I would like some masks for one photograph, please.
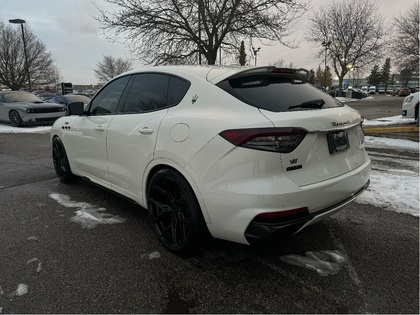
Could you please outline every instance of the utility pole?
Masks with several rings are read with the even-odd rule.
[[[322,43],[322,44],[325,48],[325,52],[324,67],[324,91],[328,90],[327,89],[327,72],[326,74],[327,66],[327,51],[330,45],[331,45],[331,41],[329,40],[324,40]]]
[[[252,45],[252,49],[254,54],[255,63],[255,67],[257,64],[257,53],[260,51],[261,47],[258,47],[256,50]]]

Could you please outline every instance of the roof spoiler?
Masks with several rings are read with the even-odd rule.
[[[274,66],[268,66],[264,67],[258,67],[250,68],[241,72],[237,73],[228,79],[232,79],[246,75],[261,74],[265,73],[282,74],[286,74],[298,76],[303,82],[308,82],[312,76],[310,71],[307,70],[303,68],[278,68]]]

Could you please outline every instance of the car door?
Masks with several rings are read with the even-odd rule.
[[[115,79],[108,84],[94,97],[89,105],[86,115],[78,117],[73,125],[75,131],[73,138],[73,144],[76,157],[76,166],[80,173],[93,181],[106,187],[110,188],[110,182],[108,172],[108,161],[106,147],[106,138],[110,122],[114,119],[118,104],[130,79],[130,75]]]
[[[110,180],[112,184],[112,189],[130,198],[140,202],[142,180],[145,169],[153,158],[156,140],[162,119],[168,113],[168,108],[177,104],[185,94],[189,86],[189,82],[164,74],[154,73],[145,73],[134,76],[126,98],[122,101],[121,108],[110,124],[107,141]],[[167,95],[171,85],[177,87],[176,95]],[[178,87],[181,83],[184,88],[184,93],[180,96]]]

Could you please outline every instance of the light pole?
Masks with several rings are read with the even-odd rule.
[[[255,67],[257,64],[257,54],[261,48],[262,47],[260,47],[256,49],[252,46],[252,48],[254,55],[255,63]]]
[[[327,51],[330,45],[331,45],[331,41],[329,40],[324,40],[322,43],[322,44],[325,48],[324,66],[324,88],[326,92],[327,86],[327,77],[326,73],[327,61]]]
[[[9,22],[13,24],[20,24],[21,26],[22,37],[23,41],[24,49],[25,63],[27,78],[28,79],[29,91],[31,91],[31,85],[29,69],[28,63],[27,52],[25,37],[24,33],[24,29],[23,24],[26,23],[25,20],[21,19],[10,19]]]

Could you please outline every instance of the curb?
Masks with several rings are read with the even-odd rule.
[[[373,134],[392,133],[419,133],[419,127],[411,126],[407,127],[371,127],[363,128],[365,134]]]

